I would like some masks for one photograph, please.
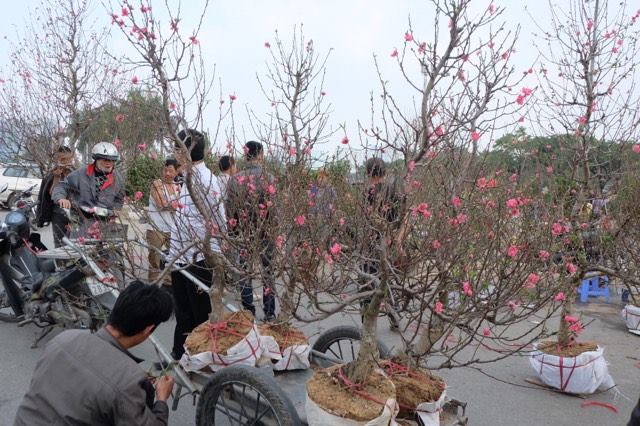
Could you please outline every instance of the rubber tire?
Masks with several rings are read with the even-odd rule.
[[[313,350],[323,353],[327,351],[332,344],[340,340],[354,340],[358,341],[361,340],[361,335],[360,331],[357,327],[348,325],[343,325],[334,327],[322,333],[318,338],[312,347]],[[387,346],[382,341],[378,340],[377,343],[380,356],[383,359],[387,359],[391,358],[391,352]]]
[[[260,372],[254,367],[243,365],[226,367],[215,373],[205,386],[198,401],[195,424],[198,426],[206,426],[215,425],[215,415],[216,411],[214,401],[217,401],[220,393],[227,383],[232,382],[247,384],[261,393],[270,404],[281,421],[283,426],[300,426],[301,422],[294,406],[275,380],[272,377]],[[213,423],[206,423],[208,418],[213,418]]]
[[[13,210],[16,200],[16,193],[11,193],[7,199],[5,205],[8,210]]]

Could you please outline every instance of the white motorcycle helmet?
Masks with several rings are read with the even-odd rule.
[[[92,156],[93,160],[104,159],[108,160],[117,161],[121,158],[118,150],[114,144],[107,142],[98,142],[92,149]]]

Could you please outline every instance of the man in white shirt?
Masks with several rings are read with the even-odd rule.
[[[148,278],[149,282],[155,282],[160,274],[161,262],[161,251],[169,244],[170,238],[171,227],[174,222],[174,213],[180,189],[174,180],[178,173],[179,163],[174,159],[166,159],[163,169],[162,179],[158,179],[153,182],[150,189],[148,212],[150,221],[152,228],[147,230],[146,237],[149,248],[148,258],[149,264],[149,271]],[[164,281],[170,283],[168,277]]]
[[[218,237],[224,232],[225,222],[225,213],[218,178],[214,176],[204,163],[206,142],[203,134],[196,130],[188,129],[179,132],[178,136],[183,142],[187,149],[176,145],[176,158],[182,166],[185,174],[185,181],[177,201],[177,207],[171,232],[170,257],[178,268],[184,268],[208,286],[212,285],[213,269],[205,264],[205,259],[202,253],[205,235],[209,232],[212,236],[210,240],[210,248],[215,252],[220,252],[220,242]],[[187,335],[198,325],[206,321],[211,308],[208,294],[201,291],[179,271],[173,271],[171,275],[172,287],[175,303],[176,327],[174,332],[173,357],[178,360],[184,352],[184,343]],[[193,198],[200,200],[206,211],[200,212]]]

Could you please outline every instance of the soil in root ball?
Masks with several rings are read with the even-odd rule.
[[[200,353],[209,351],[221,354],[226,354],[227,350],[243,340],[253,327],[253,317],[250,311],[241,311],[239,312],[229,313],[225,314],[222,322],[216,324],[212,324],[208,321],[197,326],[186,338],[185,345],[190,354],[194,355]]]
[[[308,345],[309,341],[303,332],[287,324],[262,324],[258,326],[259,333],[264,336],[272,336],[278,344],[281,351],[288,347],[296,345]]]
[[[400,407],[398,417],[403,418],[413,418],[418,404],[437,401],[446,387],[445,383],[442,379],[423,370],[413,370],[407,373],[399,373],[389,376],[396,388],[397,401]]]
[[[546,341],[539,344],[537,349],[546,354],[562,357],[575,357],[585,352],[593,351],[597,350],[597,344],[593,342],[575,342],[565,347],[561,347],[558,342],[552,341]]]
[[[339,368],[344,368],[344,366],[336,366],[315,372],[307,384],[308,397],[323,409],[337,416],[357,421],[368,421],[380,416],[388,399],[395,397],[395,390],[392,382],[381,374],[373,373],[368,377],[366,383],[358,387],[358,391],[366,393],[367,397],[357,395],[353,390],[349,388],[336,376]]]

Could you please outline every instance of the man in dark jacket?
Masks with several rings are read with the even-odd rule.
[[[71,330],[63,332],[50,341],[35,368],[30,386],[17,412],[14,426],[85,425],[99,426],[112,425],[165,426],[168,422],[168,407],[166,402],[171,394],[173,379],[168,374],[155,379],[155,403],[153,386],[145,371],[138,365],[141,361],[127,350],[145,341],[159,324],[168,320],[172,312],[172,297],[157,286],[134,281],[119,296],[111,313],[106,327],[94,334],[87,330]]]
[[[397,235],[403,234],[400,213],[403,200],[399,195],[395,183],[386,180],[386,164],[381,158],[371,158],[366,162],[365,167],[368,183],[365,194],[365,205],[367,209],[365,216],[369,222],[370,226],[369,232],[366,238],[369,242],[369,260],[364,261],[360,266],[361,271],[365,274],[379,277],[381,273],[380,261],[377,255],[380,244],[384,237],[383,233]],[[373,285],[369,280],[361,278],[360,291],[372,291]],[[399,326],[397,320],[392,314],[388,313],[391,330],[396,332]],[[361,302],[362,313],[367,305],[371,302],[368,298]]]
[[[274,236],[270,234],[269,225],[271,220],[268,207],[270,195],[275,193],[275,177],[263,169],[264,156],[262,144],[255,141],[250,141],[245,144],[245,157],[247,162],[245,168],[230,179],[227,188],[225,209],[230,222],[228,227],[230,235],[239,238],[241,247],[239,263],[242,268],[248,269],[251,254],[259,255],[262,266],[263,304],[265,320],[269,321],[275,319],[275,284],[271,265],[274,251]],[[253,290],[251,278],[243,278],[240,283],[240,289],[243,309],[250,310],[255,316],[255,307],[253,303]],[[252,241],[256,241],[255,245],[248,246]]]
[[[118,150],[113,144],[106,142],[100,142],[93,147],[92,152],[93,163],[71,173],[54,188],[51,199],[62,209],[72,209],[76,212],[80,213],[81,225],[78,236],[90,235],[96,233],[95,237],[99,238],[98,233],[100,229],[95,225],[104,225],[104,218],[99,218],[88,212],[82,210],[82,208],[103,208],[111,211],[114,217],[123,206],[125,193],[125,182],[123,178],[115,169],[115,164],[120,158]]]
[[[123,178],[115,169],[115,164],[120,158],[119,152],[113,144],[106,142],[100,142],[93,147],[92,152],[93,163],[84,168],[77,170],[70,174],[55,187],[51,198],[63,209],[75,208],[83,206],[92,207],[101,207],[112,210],[120,210],[123,205],[125,193],[125,183]]]
[[[66,215],[57,209],[55,204],[51,197],[54,189],[60,181],[68,176],[75,169],[74,162],[74,156],[70,148],[65,146],[61,146],[54,155],[55,162],[55,166],[51,172],[45,176],[40,185],[40,192],[38,198],[37,223],[38,227],[45,227],[51,222],[55,246],[59,248],[63,236],[67,235],[69,221]]]

